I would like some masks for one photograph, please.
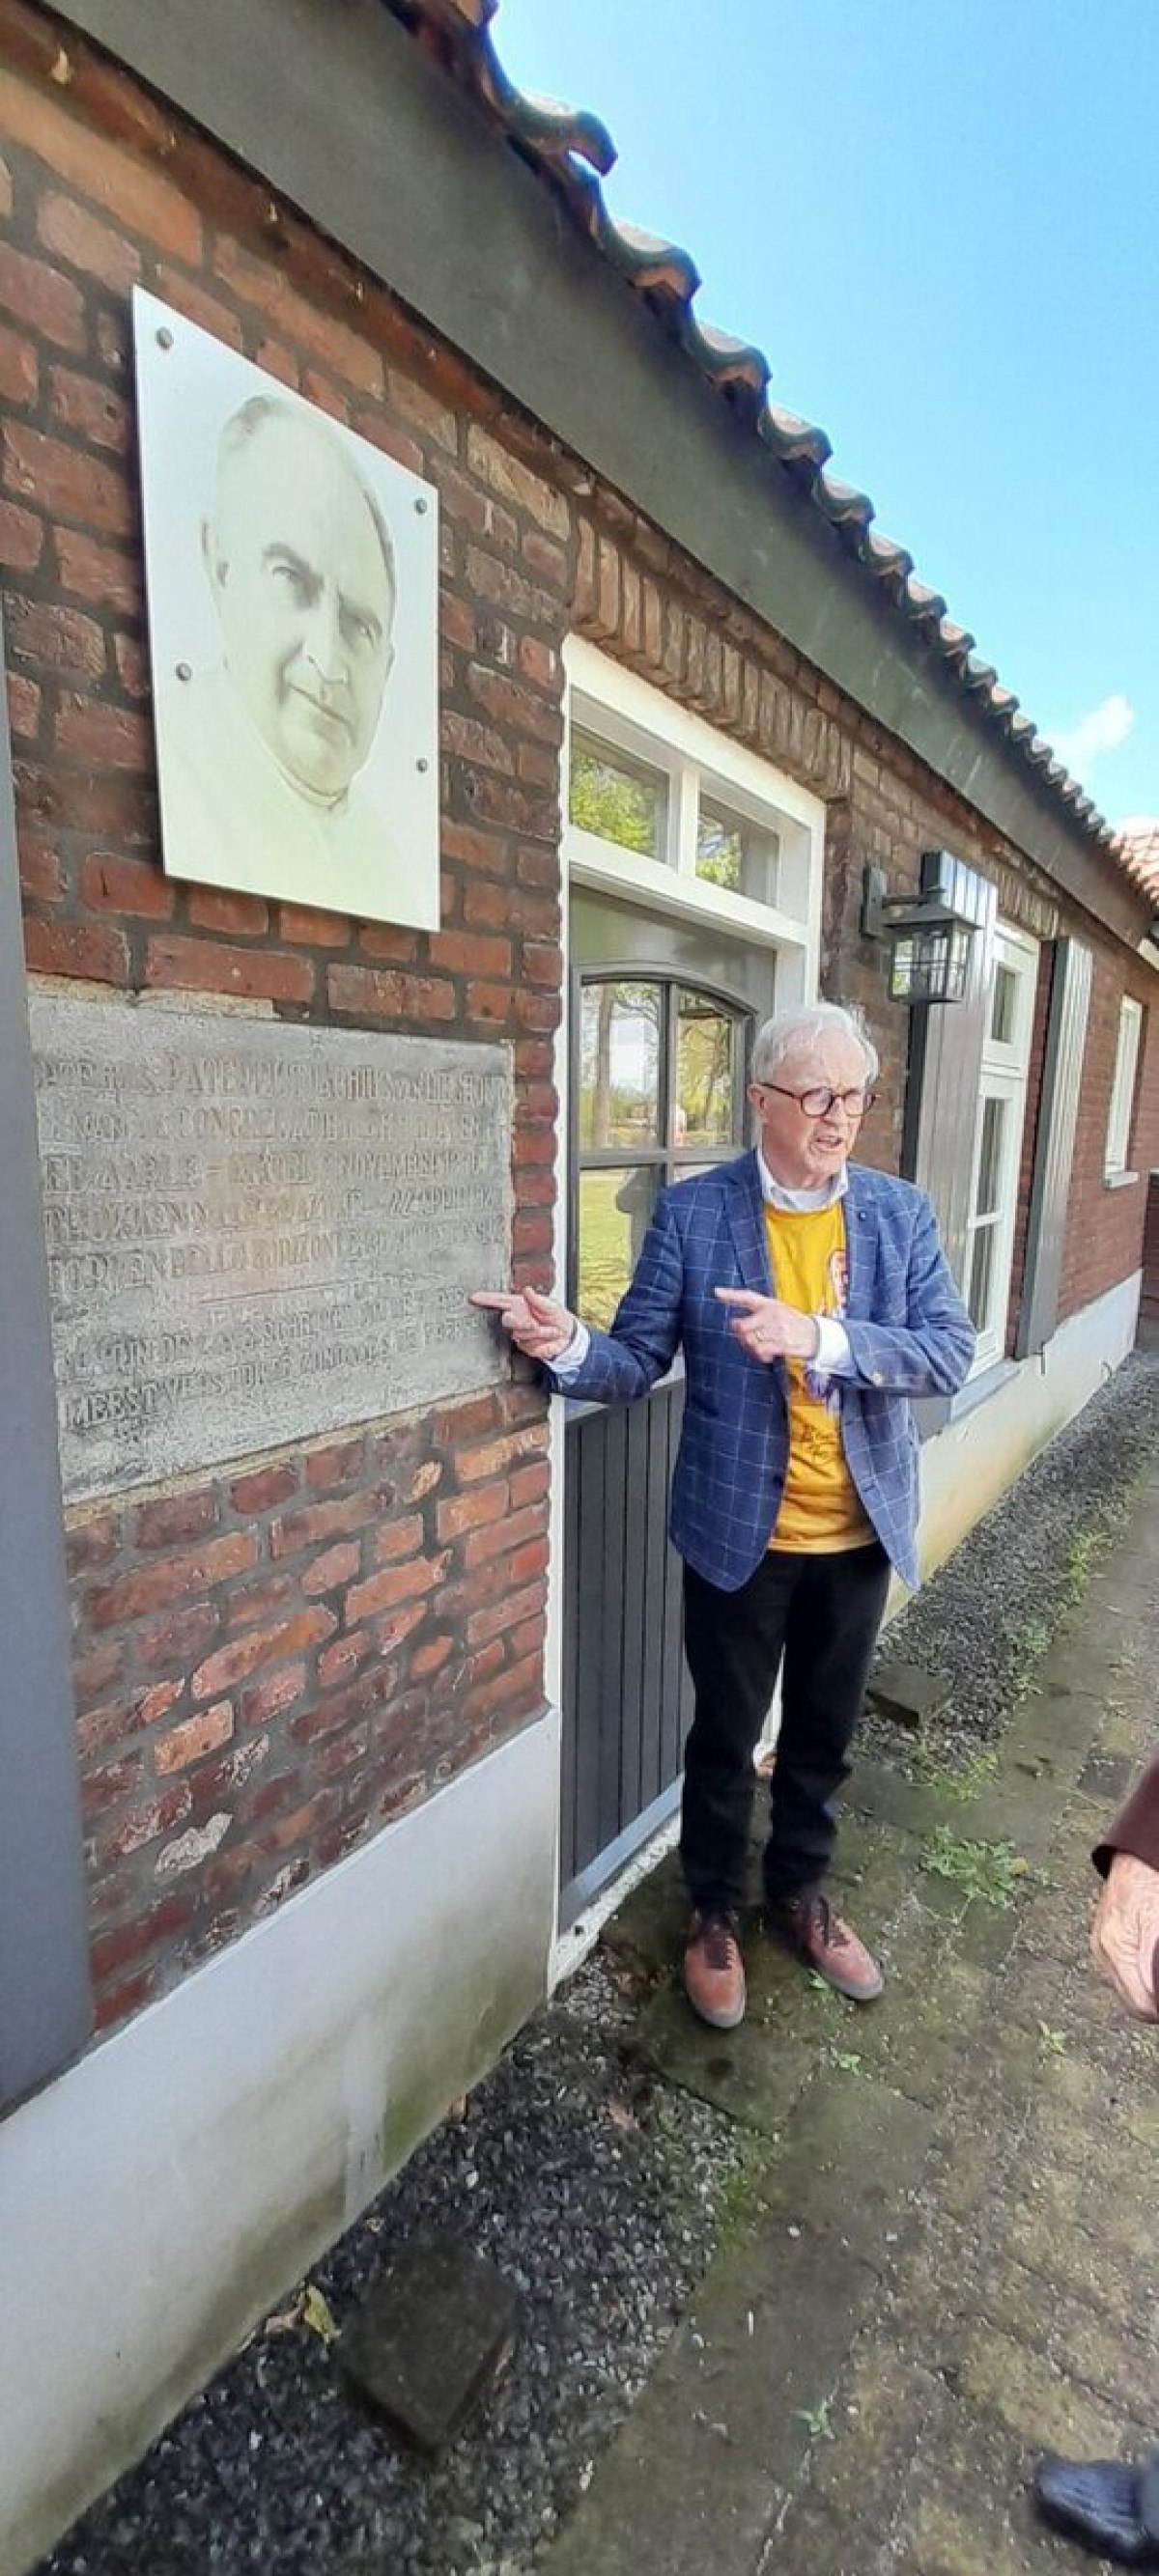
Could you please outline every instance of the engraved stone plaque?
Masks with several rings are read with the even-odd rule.
[[[497,1380],[503,1365],[494,1336],[465,1301],[470,1286],[504,1281],[509,1266],[511,1114],[508,1063],[502,1047],[316,1028],[35,993],[31,1002],[63,1480],[70,1500],[105,1494],[458,1394]]]

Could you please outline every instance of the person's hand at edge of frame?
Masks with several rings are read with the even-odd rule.
[[[481,1291],[471,1292],[469,1302],[478,1309],[495,1313],[511,1339],[526,1356],[547,1366],[561,1356],[571,1340],[575,1329],[575,1319],[566,1307],[536,1289],[528,1288],[521,1291],[511,1289],[499,1292]]]
[[[1114,1856],[1097,1906],[1091,1931],[1091,1950],[1097,1969],[1112,1985],[1129,2013],[1142,2022],[1159,2023],[1159,1869],[1127,1852],[1118,1852]]]

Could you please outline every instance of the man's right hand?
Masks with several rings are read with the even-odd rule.
[[[571,1340],[575,1329],[575,1318],[564,1306],[532,1288],[522,1291],[472,1292],[469,1301],[477,1308],[497,1313],[505,1329],[518,1348],[535,1361],[548,1365],[561,1356]]]

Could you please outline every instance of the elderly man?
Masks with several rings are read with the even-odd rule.
[[[397,580],[392,542],[380,510],[339,435],[308,409],[280,396],[255,395],[230,417],[221,432],[213,514],[202,530],[202,558],[220,625],[222,661],[218,669],[177,679],[164,693],[159,736],[167,867],[171,873],[305,903],[358,907],[368,888],[393,879],[405,899],[407,878],[381,818],[354,784],[373,746],[391,668]]]
[[[1159,2023],[1159,1753],[1094,1857],[1106,1880],[1092,1926],[1092,1949],[1096,1964],[1115,1989],[1129,2014],[1143,2022]],[[1114,2462],[1074,2463],[1054,2458],[1044,2461],[1036,2474],[1036,2495],[1045,2519],[1097,2555],[1128,2566],[1159,2568],[1159,2451],[1137,2468]]]
[[[848,1160],[873,1094],[877,1055],[853,1013],[821,1003],[776,1015],[757,1035],[749,1095],[760,1127],[757,1150],[668,1189],[660,1198],[631,1284],[606,1335],[589,1329],[537,1291],[477,1299],[498,1309],[516,1345],[547,1366],[558,1389],[589,1399],[620,1401],[645,1394],[683,1349],[687,1396],[672,1498],[672,1540],[685,1560],[685,1643],[696,1699],[685,1755],[681,1855],[694,1911],[684,1956],[684,1984],[695,2012],[716,2028],[736,2027],[746,2008],[738,1925],[755,1783],[753,1756],[783,1660],[783,1712],[772,1783],[764,1878],[769,1927],[844,1995],[867,2002],[882,1990],[880,1969],[822,1892],[835,1841],[835,1809],[892,1570],[916,1584],[917,1440],[908,1399],[955,1389],[967,1374],[975,1336],[942,1254],[929,1201],[913,1185]]]

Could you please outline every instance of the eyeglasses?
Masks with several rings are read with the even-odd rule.
[[[856,1121],[873,1107],[876,1095],[871,1089],[861,1088],[839,1091],[827,1088],[817,1088],[799,1092],[768,1083],[760,1083],[757,1087],[794,1099],[805,1116],[819,1118],[827,1115],[839,1104],[851,1121]]]

